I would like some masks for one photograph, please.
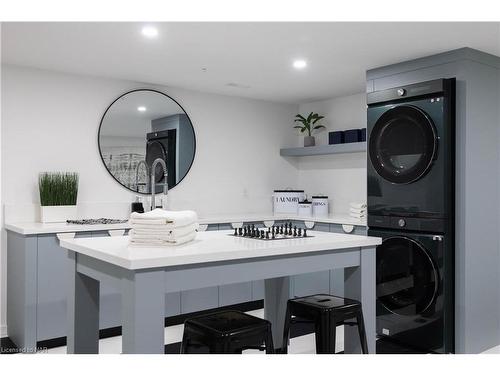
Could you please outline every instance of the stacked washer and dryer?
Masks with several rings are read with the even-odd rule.
[[[383,242],[377,249],[377,286],[377,334],[400,344],[423,351],[442,353],[454,352],[454,194],[455,146],[454,125],[455,103],[455,79],[441,79],[371,93],[367,95],[368,111],[368,132],[367,195],[369,235],[382,237]]]

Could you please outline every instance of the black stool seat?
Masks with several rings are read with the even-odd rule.
[[[246,349],[253,349],[266,350],[266,353],[273,353],[274,351],[272,340],[271,323],[266,320],[255,317],[236,310],[228,310],[199,316],[185,321],[183,338],[181,346],[181,353],[189,353],[191,348],[198,347],[208,347],[209,353],[241,353]]]
[[[335,353],[336,327],[342,325],[357,325],[363,353],[368,353],[361,303],[355,300],[326,294],[319,294],[289,300],[287,304],[287,311],[285,319],[284,335],[282,352],[286,354],[289,338],[290,325],[302,320],[311,321],[315,323],[316,349],[316,353]],[[356,322],[346,322],[352,319]]]

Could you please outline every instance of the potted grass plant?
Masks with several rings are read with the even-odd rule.
[[[302,124],[294,126],[294,128],[300,129],[300,132],[303,133],[307,132],[307,136],[304,137],[304,147],[315,146],[315,139],[312,133],[316,130],[322,129],[326,127],[317,122],[324,118],[324,116],[321,116],[317,113],[311,112],[307,117],[307,118],[299,114],[296,115],[294,122],[298,122]]]
[[[39,174],[39,188],[41,208],[41,222],[45,223],[56,222],[64,222],[71,219],[76,219],[77,211],[77,205],[78,183],[79,179],[77,173],[61,172],[44,172]]]

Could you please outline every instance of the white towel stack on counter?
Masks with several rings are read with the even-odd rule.
[[[130,219],[131,229],[129,233],[130,245],[139,247],[166,246],[179,245],[194,240],[198,229],[197,214],[193,211],[168,211],[158,208],[142,214],[138,213],[132,213]]]
[[[357,203],[351,202],[350,205],[349,213],[350,217],[360,220],[360,221],[365,219],[366,217],[366,207],[367,207],[365,203]]]

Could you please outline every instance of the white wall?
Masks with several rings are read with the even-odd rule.
[[[70,170],[80,173],[79,203],[118,202],[132,202],[133,194],[117,184],[104,168],[97,147],[97,135],[100,119],[107,106],[118,96],[131,89],[148,86],[133,82],[87,77],[4,65],[2,72],[2,200],[5,205],[20,205],[38,203],[37,178],[39,171]],[[201,215],[271,211],[271,196],[273,189],[297,185],[297,173],[293,166],[279,156],[279,149],[295,142],[294,136],[290,129],[291,121],[297,109],[295,105],[281,104],[202,93],[179,89],[155,86],[160,90],[175,98],[188,113],[195,129],[197,140],[196,156],[191,171],[182,182],[169,193],[172,209],[192,208]],[[1,283],[2,301],[5,301],[5,276]],[[2,318],[1,325],[5,324],[5,304],[2,302]],[[5,263],[5,248],[3,244],[0,259]]]
[[[299,172],[298,179],[298,186],[305,189],[308,195],[319,193],[328,195],[330,200],[330,212],[337,213],[343,213],[348,212],[348,202],[366,202],[366,153],[357,153],[355,154],[343,154],[305,157],[295,162]],[[365,92],[349,96],[303,104],[299,105],[299,113],[306,115],[313,111],[325,116],[323,123],[327,128],[316,135],[316,144],[328,144],[328,131],[343,130],[354,128],[366,128],[366,96]],[[297,145],[301,146],[302,137],[299,137]]]

